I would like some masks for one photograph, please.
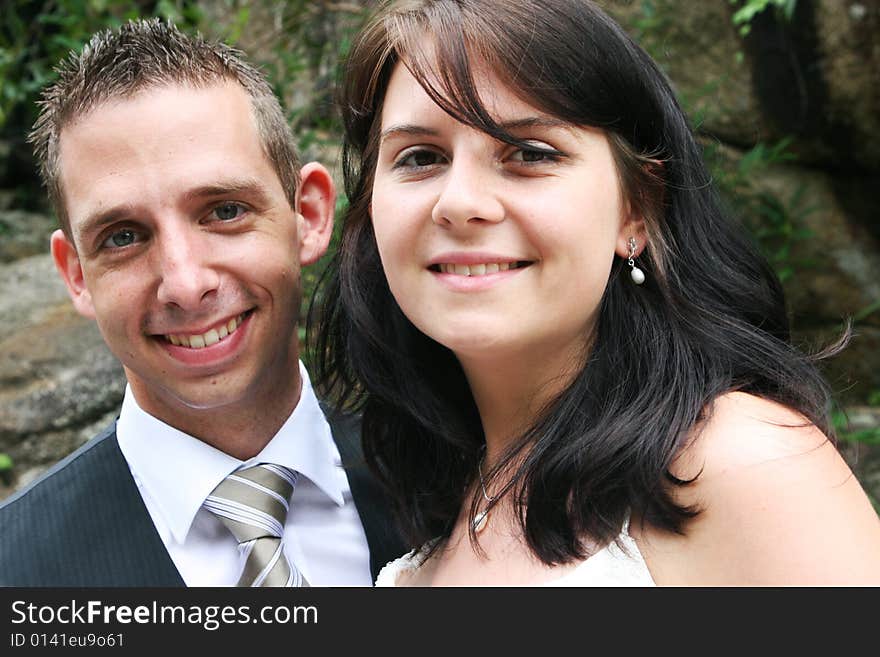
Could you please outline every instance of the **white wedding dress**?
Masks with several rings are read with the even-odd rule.
[[[590,586],[625,587],[651,587],[655,585],[642,555],[635,542],[629,534],[627,522],[617,542],[612,542],[560,577],[545,582],[543,586],[573,587]],[[424,558],[422,554],[415,550],[388,563],[380,572],[376,582],[377,587],[396,587],[400,574],[413,571],[420,566]]]

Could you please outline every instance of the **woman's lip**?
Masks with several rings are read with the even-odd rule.
[[[446,273],[433,270],[428,270],[440,283],[452,291],[461,292],[475,292],[485,290],[502,283],[530,268],[528,267],[521,267],[487,274],[466,276],[458,274]]]
[[[443,264],[475,265],[480,264],[494,264],[524,262],[531,262],[531,259],[516,256],[504,255],[498,255],[497,253],[479,252],[452,252],[448,253],[444,253],[434,257],[429,261],[428,266],[435,266]]]

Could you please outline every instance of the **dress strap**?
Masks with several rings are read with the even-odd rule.
[[[627,510],[624,519],[622,527],[622,533],[629,537],[629,529],[631,513],[631,510]]]

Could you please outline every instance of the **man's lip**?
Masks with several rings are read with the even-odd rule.
[[[226,336],[210,343],[202,341],[197,345],[188,342],[175,343],[168,337],[156,337],[157,343],[165,352],[168,356],[179,364],[188,368],[194,368],[203,373],[220,371],[216,369],[225,367],[241,354],[248,343],[247,335],[249,331],[254,313],[250,312],[245,314],[237,328]],[[177,339],[180,335],[170,334]]]
[[[241,318],[242,321],[250,315],[253,310],[253,308],[247,310],[233,313],[222,319],[217,320],[211,323],[205,324],[197,328],[174,328],[166,330],[160,332],[156,331],[151,332],[152,336],[158,338],[164,338],[169,335],[201,335],[212,330],[216,330],[225,325],[231,320],[235,318]]]

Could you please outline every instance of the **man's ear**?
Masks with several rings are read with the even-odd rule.
[[[299,227],[300,253],[300,265],[307,265],[315,262],[327,251],[333,229],[336,196],[335,185],[331,176],[324,166],[314,161],[303,166],[301,173],[301,182],[297,197],[296,210],[302,218]]]
[[[79,258],[74,246],[60,229],[53,232],[50,243],[52,256],[56,267],[67,288],[75,309],[83,316],[94,319],[95,313],[90,293],[86,286]]]

